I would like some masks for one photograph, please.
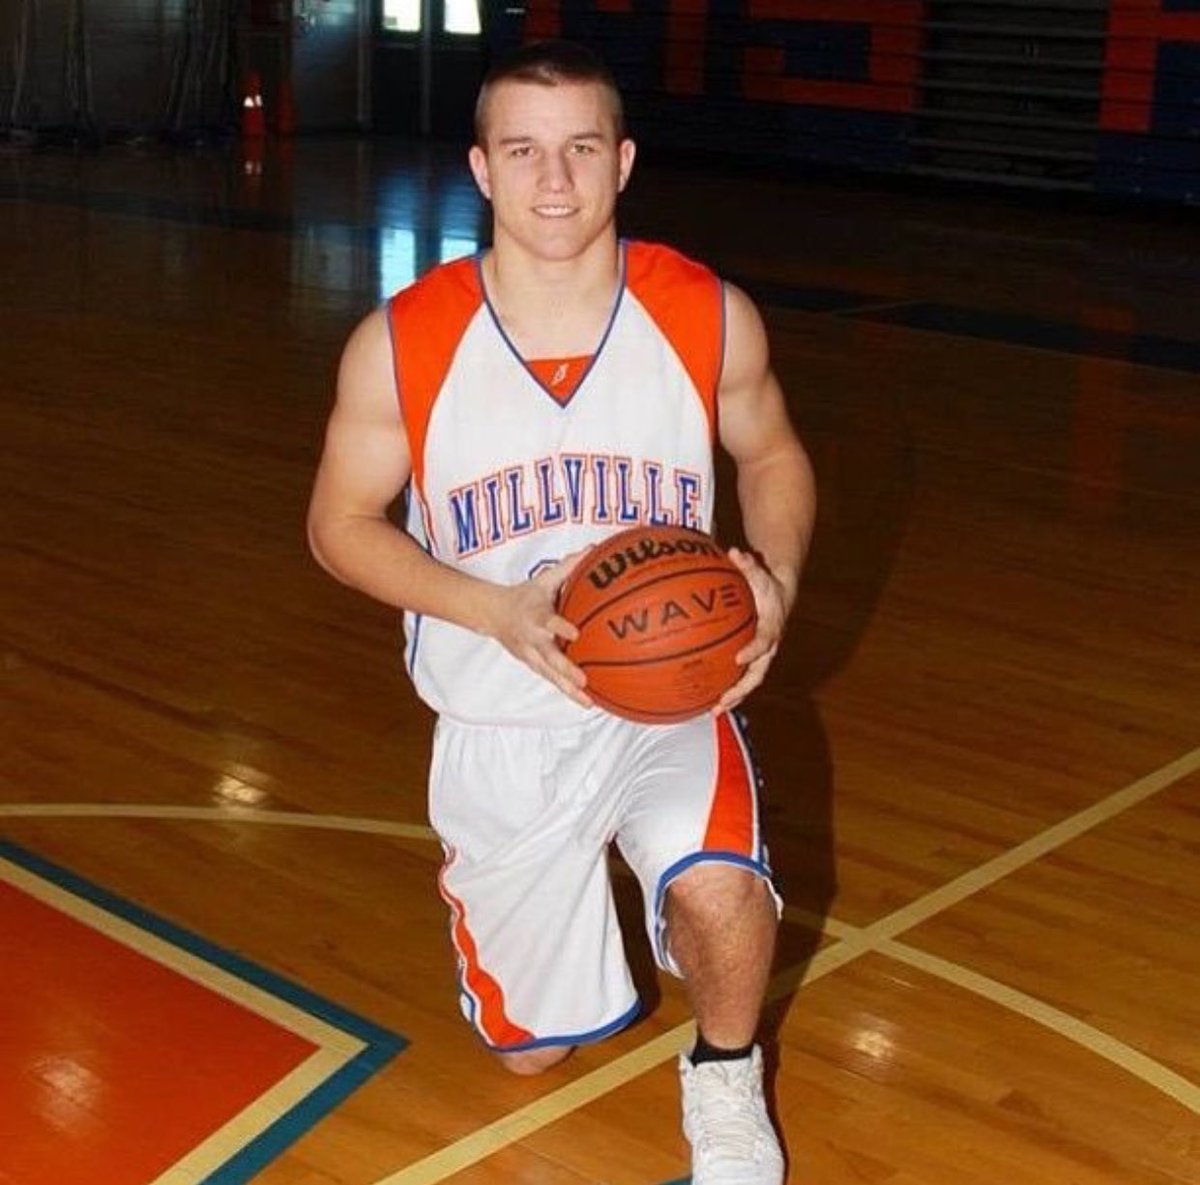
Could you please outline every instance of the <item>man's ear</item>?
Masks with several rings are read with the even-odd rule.
[[[636,154],[636,145],[633,140],[626,138],[620,142],[618,149],[619,170],[618,191],[623,191],[627,184],[632,171]]]
[[[486,199],[491,200],[490,177],[486,153],[480,146],[475,145],[470,148],[468,155],[468,163],[476,183],[480,191]]]

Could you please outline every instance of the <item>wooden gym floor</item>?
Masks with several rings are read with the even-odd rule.
[[[495,1069],[459,1017],[422,791],[430,720],[404,683],[393,614],[332,584],[306,556],[302,520],[340,341],[383,292],[476,243],[481,211],[456,157],[379,144],[314,139],[245,159],[227,151],[0,155],[0,493],[3,529],[0,773],[0,1184],[347,1185],[661,1185],[686,1175],[672,1059],[689,1038],[680,990],[651,973],[627,877],[617,881],[649,1013],[631,1029],[534,1081]],[[1200,548],[1200,327],[1194,232],[1181,217],[1053,211],[971,194],[916,196],[876,187],[774,182],[644,164],[625,207],[627,233],[668,239],[705,258],[758,296],[821,489],[820,529],[788,646],[749,714],[767,783],[768,840],[789,905],[767,1019],[775,1056],[774,1100],[797,1185],[1194,1185],[1200,1178]]]

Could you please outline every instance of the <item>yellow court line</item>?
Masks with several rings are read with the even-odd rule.
[[[767,994],[768,1000],[777,1000],[870,952],[882,950],[896,934],[953,905],[1200,769],[1200,747],[1053,827],[1039,835],[874,924],[858,930],[838,924],[846,937],[815,955],[806,965],[788,970],[773,979]],[[666,1062],[685,1049],[695,1030],[692,1022],[685,1023],[625,1055],[423,1159],[377,1181],[374,1185],[435,1185]],[[1100,1041],[1087,1047],[1099,1056],[1108,1057],[1119,1043]],[[961,986],[988,986],[962,968]],[[1122,1068],[1146,1068],[1136,1051],[1128,1050],[1132,1057]]]
[[[592,1102],[678,1056],[694,1041],[694,1022],[688,1021],[601,1067],[482,1128],[459,1141],[379,1181],[374,1185],[433,1185]],[[847,942],[818,952],[802,969],[782,974],[772,981],[765,998],[769,1001],[788,995],[799,982],[808,983],[827,975],[866,952],[867,947],[855,948]]]
[[[347,1060],[335,1051],[323,1048],[317,1051],[277,1082],[270,1090],[256,1098],[238,1114],[208,1136],[151,1183],[151,1185],[175,1185],[176,1180],[197,1183],[205,1181],[276,1122],[291,1112],[343,1068]]]
[[[414,1164],[379,1181],[376,1185],[414,1185],[419,1182],[441,1181],[615,1090],[631,1080],[676,1057],[685,1047],[694,1029],[690,1022],[669,1031],[561,1088],[509,1114]]]
[[[770,984],[767,999],[779,999],[873,951],[898,958],[1012,1009],[1068,1037],[1195,1110],[1197,1087],[1137,1051],[1021,992],[892,940],[901,933],[942,912],[1200,769],[1199,747],[1180,758],[863,929],[789,908],[786,913],[791,919],[821,930],[838,940],[803,965],[781,973]],[[380,1185],[434,1185],[674,1058],[691,1042],[695,1026],[689,1021],[594,1071],[376,1183]],[[280,824],[424,839],[437,839],[429,827],[359,818],[233,808],[149,807],[93,804],[0,805],[0,817],[130,817]]]
[[[0,856],[0,882],[9,884],[77,921],[253,1013],[306,1040],[315,1047],[311,1054],[195,1147],[152,1185],[177,1185],[177,1181],[200,1182],[279,1119],[295,1108],[366,1048],[365,1042],[210,962]]]
[[[139,926],[0,856],[0,881],[11,885],[67,916],[195,983],[302,1038],[320,1049],[333,1050],[344,1061],[349,1061],[366,1047],[363,1041],[221,967]]]
[[[1089,831],[1200,769],[1200,748],[1196,748],[1175,761],[1038,834],[1025,842],[959,877],[938,889],[863,929],[863,934],[874,942],[893,937],[943,911]]]
[[[237,807],[194,807],[146,804],[46,803],[24,803],[20,804],[0,804],[0,818],[127,818],[145,820],[193,821],[267,824],[330,830],[437,841],[436,833],[429,826],[358,817],[266,810]]]
[[[849,939],[855,937],[861,932],[861,928],[841,922],[832,917],[826,916],[796,906],[784,905],[783,912],[783,920],[836,939]]]
[[[1025,993],[954,963],[926,953],[903,943],[888,940],[877,945],[878,952],[980,995],[1022,1016],[1043,1025],[1142,1080],[1196,1113],[1200,1113],[1200,1087],[1139,1051],[1079,1019]]]
[[[987,999],[1011,1011],[1045,1026],[1142,1080],[1195,1112],[1200,1113],[1200,1087],[1139,1051],[1081,1020],[1034,997],[958,964],[891,939],[875,942],[863,941],[861,929],[827,918],[825,932],[844,941],[832,949],[855,958],[868,950],[907,964]],[[821,921],[818,916],[786,907],[784,917],[810,926]],[[776,983],[771,987],[782,995],[783,983]],[[850,957],[844,957],[838,966],[850,961]]]

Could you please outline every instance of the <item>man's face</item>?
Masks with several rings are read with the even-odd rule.
[[[554,86],[510,81],[498,83],[487,97],[485,145],[471,148],[470,164],[479,188],[492,203],[497,242],[505,237],[539,260],[566,260],[576,258],[613,229],[616,197],[628,179],[635,152],[632,140],[617,140],[614,117],[605,87],[596,83],[563,83]]]

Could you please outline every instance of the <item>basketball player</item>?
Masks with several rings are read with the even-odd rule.
[[[470,168],[493,213],[493,246],[479,257],[443,265],[366,317],[347,342],[310,511],[309,535],[316,558],[337,578],[405,612],[408,670],[420,695],[438,712],[430,781],[430,815],[446,851],[439,887],[450,909],[463,1011],[501,1063],[520,1075],[540,1072],[629,1023],[639,1010],[614,918],[606,851],[613,840],[643,886],[648,931],[659,965],[684,979],[699,1027],[695,1048],[679,1062],[695,1185],[779,1185],[783,1156],[763,1104],[761,1057],[755,1038],[779,913],[758,825],[755,778],[740,727],[730,711],[764,679],[792,604],[814,514],[811,472],[770,368],[763,324],[747,296],[667,247],[618,240],[613,211],[635,161],[615,83],[589,50],[553,41],[525,48],[489,74],[479,97]],[[621,720],[591,705],[584,675],[558,647],[577,632],[555,612],[555,594],[582,548],[635,522],[712,527],[714,439],[734,459],[748,549],[730,552],[754,590],[760,627],[742,655],[746,674],[711,714],[676,725],[650,726]],[[387,509],[408,488],[407,529],[393,527]]]

